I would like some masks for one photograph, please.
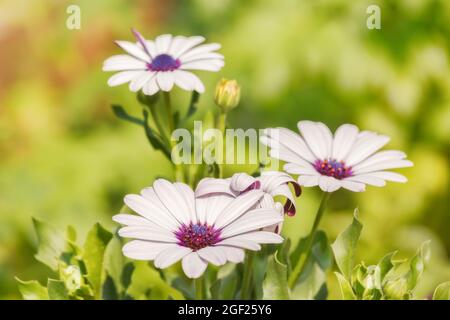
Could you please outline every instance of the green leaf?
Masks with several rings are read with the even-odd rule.
[[[384,298],[386,299],[393,300],[402,300],[407,299],[408,295],[407,279],[403,278],[397,278],[399,279],[392,280],[387,282],[383,287]]]
[[[33,222],[35,230],[37,235],[38,241],[38,251],[34,258],[43,263],[52,269],[52,270],[57,271],[58,267],[58,261],[65,248],[66,244],[64,233],[53,227],[45,223],[33,218]]]
[[[171,159],[171,155],[170,151],[166,145],[164,143],[160,135],[155,131],[148,125],[148,112],[145,110],[143,110],[143,114],[144,118],[143,125],[145,132],[146,136],[152,147],[156,150],[161,150],[165,156],[169,159]]]
[[[326,234],[324,231],[319,230],[316,233],[312,247],[312,255],[314,256],[315,260],[318,264],[324,271],[331,267],[333,260],[333,253]]]
[[[354,212],[354,216],[351,224],[340,234],[338,236],[332,246],[333,251],[335,256],[336,262],[341,272],[346,278],[350,277],[354,264],[355,253],[358,240],[362,229],[362,225],[357,218],[358,214],[357,208]]]
[[[49,300],[48,290],[37,281],[36,280],[28,281],[23,281],[16,277],[17,278],[15,278],[18,283],[18,288],[24,300]]]
[[[63,281],[51,279],[48,279],[47,285],[48,295],[51,301],[52,300],[69,300],[68,290],[67,290]]]
[[[127,293],[135,299],[141,300],[154,299],[167,299],[170,297],[177,300],[185,298],[180,292],[170,286],[160,278],[160,274],[147,263],[142,261],[137,261],[135,264],[135,268],[132,274],[131,283],[127,291]]]
[[[378,265],[380,272],[380,277],[382,283],[385,277],[392,269],[395,265],[393,261],[393,257],[395,256],[396,252],[397,251],[389,253],[382,258],[378,264]]]
[[[322,268],[316,263],[314,263],[309,271],[307,275],[303,276],[301,281],[299,281],[292,291],[291,295],[292,299],[303,300],[321,299],[325,299],[323,296],[323,292],[320,292],[325,290],[325,298],[327,290],[325,280],[326,282],[326,275]]]
[[[87,236],[83,249],[83,260],[85,263],[87,271],[87,276],[88,280],[92,287],[96,298],[101,298],[101,285],[104,277],[103,272],[103,265],[105,250],[108,243],[112,239],[112,234],[97,223],[90,231]]]
[[[289,290],[287,280],[287,266],[279,261],[277,257],[277,253],[276,253],[268,259],[266,276],[263,282],[263,300],[286,300],[290,299]]]
[[[122,273],[124,269],[126,261],[122,253],[122,247],[123,245],[121,240],[116,233],[108,244],[106,248],[103,262],[105,270],[110,277],[114,284],[117,291],[121,293],[124,289],[122,282]]]
[[[407,275],[407,284],[409,291],[415,288],[418,280],[421,276],[424,270],[425,264],[429,261],[430,255],[430,241],[425,241],[418,250],[416,254],[410,261],[410,269]]]
[[[118,105],[111,105],[112,109],[116,117],[118,117],[118,118],[135,124],[143,126],[144,125],[144,121],[141,119],[130,115],[126,112],[122,106]]]
[[[335,274],[338,280],[340,287],[342,296],[344,300],[356,300],[356,297],[351,285],[345,277],[341,274],[337,272],[335,272]]]
[[[433,300],[450,300],[450,281],[440,284],[436,289],[433,295]]]
[[[186,120],[190,117],[196,112],[198,108],[197,106],[199,99],[200,95],[198,92],[194,91],[193,90],[187,113],[185,117],[185,121]]]

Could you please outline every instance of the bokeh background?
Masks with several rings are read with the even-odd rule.
[[[117,120],[110,109],[110,103],[121,103],[130,113],[139,114],[140,108],[126,86],[111,89],[105,84],[109,75],[101,71],[102,60],[121,51],[112,43],[114,39],[133,39],[129,29],[134,26],[149,38],[165,33],[206,36],[208,40],[222,43],[227,66],[219,73],[200,73],[208,92],[201,97],[199,114],[215,108],[212,99],[215,84],[221,77],[236,78],[242,86],[242,104],[230,115],[229,126],[247,128],[284,126],[295,130],[297,121],[302,119],[321,120],[334,129],[342,123],[350,123],[392,136],[389,147],[405,150],[416,166],[400,170],[410,179],[407,184],[389,184],[383,188],[369,187],[363,195],[340,191],[335,194],[322,226],[333,238],[349,223],[353,209],[358,206],[364,227],[357,258],[373,264],[387,252],[399,249],[399,257],[411,256],[423,240],[432,239],[432,258],[418,291],[420,297],[427,297],[437,284],[450,279],[450,196],[449,187],[450,141],[450,1],[442,0],[245,0],[134,1],[124,0],[3,0],[0,4],[0,299],[19,298],[14,276],[24,279],[46,279],[49,271],[33,259],[36,241],[31,222],[32,215],[63,229],[68,224],[75,225],[82,239],[90,226],[98,221],[113,229],[110,217],[120,209],[122,197],[151,184],[156,176],[172,177],[170,163],[150,148],[140,128]],[[298,202],[299,213],[285,224],[284,232],[295,240],[307,234],[320,197],[318,190],[306,189]],[[366,9],[371,3],[381,6],[382,30],[366,29]],[[81,7],[81,30],[66,29],[67,8],[72,3]],[[190,95],[175,89],[176,101],[185,101]],[[330,297],[336,299],[335,280],[330,274],[331,288]]]

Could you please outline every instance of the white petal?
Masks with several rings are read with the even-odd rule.
[[[181,223],[187,225],[191,222],[190,219],[190,215],[187,209],[188,205],[184,197],[190,197],[186,193],[180,194],[180,192],[175,185],[164,179],[158,179],[153,183],[154,190],[158,197],[162,203],[175,218]],[[193,198],[193,193],[191,195]]]
[[[195,55],[190,55],[189,57],[185,58],[184,56],[180,58],[181,62],[184,63],[190,62],[192,61],[207,60],[211,60],[215,59],[222,60],[224,59],[224,56],[221,54],[214,52],[205,52],[207,53],[202,53]]]
[[[239,193],[240,192],[247,190],[251,185],[257,181],[255,178],[245,173],[237,173],[233,175],[231,179],[230,184],[231,189]]]
[[[310,148],[316,157],[322,160],[331,157],[331,152],[332,144],[333,140],[331,132],[327,126],[320,122],[304,121],[298,122],[298,127],[309,148]]]
[[[200,257],[205,260],[215,265],[219,266],[225,264],[227,260],[227,257],[225,251],[220,247],[206,247],[197,251]]]
[[[134,34],[138,41],[137,41],[136,45],[144,51],[150,58],[154,58],[155,56],[155,52],[152,47],[149,46],[147,41],[137,30],[133,29],[132,30],[133,34]]]
[[[319,177],[319,185],[322,190],[326,192],[333,192],[337,190],[341,187],[341,182],[333,177],[325,176],[324,177],[323,175]]]
[[[103,67],[102,71],[114,71],[135,70],[146,70],[147,68],[146,63],[142,61],[128,55],[116,55],[111,57],[104,61]]]
[[[217,43],[209,43],[211,44],[207,44],[201,45],[187,51],[179,57],[181,61],[187,60],[192,57],[205,53],[210,53],[208,52],[219,50],[221,47],[221,45]]]
[[[128,214],[117,214],[112,217],[112,220],[123,225],[132,226],[153,226],[151,227],[157,226],[155,223],[141,216]]]
[[[255,206],[262,197],[263,196],[263,192],[259,190],[252,190],[242,195],[239,196],[232,201],[222,212],[217,218],[214,224],[216,228],[222,228],[226,226]]]
[[[207,268],[207,264],[204,260],[200,258],[197,252],[192,252],[184,257],[182,261],[182,267],[184,272],[188,278],[197,278],[201,276]]]
[[[155,76],[155,74],[154,72],[144,71],[142,72],[130,82],[129,88],[132,92],[136,92],[140,90],[145,84]]]
[[[176,187],[179,192],[180,196],[183,198],[184,202],[183,208],[188,212],[190,222],[195,223],[197,222],[195,203],[195,196],[193,190],[187,185],[183,183],[177,182],[175,184],[174,182],[175,189]]]
[[[112,87],[120,85],[126,83],[130,81],[141,74],[141,71],[123,71],[118,73],[117,73],[112,76],[108,79],[108,85]]]
[[[291,174],[302,175],[313,175],[317,174],[317,171],[311,166],[306,167],[293,163],[286,163],[283,167],[283,169],[287,172]]]
[[[156,94],[159,90],[159,88],[156,81],[156,77],[154,77],[148,81],[147,82],[143,87],[143,93],[147,95],[152,95]]]
[[[283,242],[283,238],[279,235],[275,233],[271,232],[263,231],[253,231],[255,232],[251,232],[242,234],[229,238],[230,239],[237,239],[253,241],[260,244],[276,244],[281,243]]]
[[[173,38],[170,47],[167,53],[173,57],[175,56],[175,55],[179,50],[186,42],[187,38],[183,36],[176,36],[174,37]]]
[[[177,58],[188,50],[197,45],[201,43],[205,40],[205,38],[201,36],[194,36],[186,39],[183,44],[180,44],[177,49],[176,47],[176,52],[171,52],[174,58]]]
[[[224,239],[235,235],[252,231],[271,225],[276,224],[283,221],[283,217],[275,209],[263,208],[255,209],[248,212],[230,224],[224,227],[222,231],[221,235]]]
[[[156,78],[159,86],[162,91],[169,91],[172,89],[174,82],[174,77],[172,72],[157,72]]]
[[[172,35],[168,34],[164,34],[157,37],[155,41],[156,47],[158,54],[163,54],[167,53],[171,44],[172,39]]]
[[[145,62],[150,62],[151,58],[150,57],[143,49],[143,48],[134,43],[127,41],[116,41],[116,44],[122,48],[125,51],[136,58],[141,60]]]
[[[389,160],[387,161],[381,162],[371,166],[368,166],[355,172],[355,174],[361,174],[370,172],[381,171],[389,169],[400,168],[409,167],[414,166],[412,162],[408,160]]]
[[[160,252],[156,257],[154,261],[155,267],[163,269],[168,267],[172,265],[182,259],[183,257],[192,252],[192,249],[174,244]]]
[[[150,40],[146,40],[146,47],[151,57],[154,58],[158,55],[155,42]]]
[[[271,138],[275,143],[280,145],[285,148],[290,150],[300,157],[308,162],[312,163],[316,160],[316,156],[314,156],[310,149],[300,135],[288,129],[284,128],[270,128],[264,130],[264,134]]]
[[[124,245],[122,250],[124,255],[129,258],[139,260],[152,260],[162,251],[174,245],[169,243],[153,242],[138,240],[133,240]]]
[[[407,178],[404,176],[400,174],[394,172],[384,171],[376,171],[378,172],[373,172],[365,174],[367,176],[371,176],[389,181],[404,183],[407,182]]]
[[[204,178],[199,182],[195,191],[195,195],[196,197],[200,197],[208,194],[221,193],[225,193],[234,196],[234,193],[231,191],[230,186],[230,180],[228,179],[220,179],[208,178]]]
[[[176,243],[177,239],[174,234],[166,230],[159,227],[143,226],[127,226],[120,229],[118,233],[121,237],[138,239],[141,240],[156,241],[161,242]]]
[[[370,185],[375,186],[381,187],[386,185],[385,181],[382,179],[372,176],[365,174],[360,174],[362,175],[357,175],[346,178],[341,181],[350,181],[357,182]]]
[[[344,160],[347,166],[353,166],[357,164],[363,160],[367,158],[381,148],[386,144],[387,144],[390,139],[388,136],[379,135],[375,133],[367,131],[362,131],[358,136],[358,137],[350,151]]]
[[[301,186],[310,187],[316,186],[320,183],[319,182],[320,175],[316,174],[314,175],[302,175],[298,177],[298,182]]]
[[[210,71],[214,72],[218,71],[224,66],[224,62],[220,60],[203,60],[199,61],[194,61],[186,63],[183,63],[180,68],[180,69],[187,70],[199,70]]]
[[[344,124],[339,127],[335,132],[332,150],[332,159],[340,161],[344,159],[347,155],[351,149],[357,138],[359,130],[355,125],[348,124]]]
[[[173,231],[178,229],[179,224],[171,215],[158,199],[152,199],[137,195],[127,195],[124,199],[125,204],[134,211],[147,219],[169,231]],[[144,189],[143,194],[149,192]]]
[[[362,183],[345,180],[342,180],[341,183],[342,187],[348,190],[355,192],[361,192],[365,191],[365,184]]]
[[[187,72],[180,70],[175,70],[176,71],[173,71],[174,79],[174,83],[178,86],[184,90],[188,91],[192,91],[194,86],[193,82],[191,81],[191,77],[186,75]]]
[[[252,240],[246,239],[242,239],[238,237],[231,237],[226,239],[225,239],[218,243],[218,245],[223,246],[229,246],[233,247],[246,249],[248,250],[257,251],[261,250],[261,246],[256,242]]]
[[[395,150],[385,150],[376,153],[368,158],[362,161],[355,166],[353,168],[353,172],[357,172],[359,170],[385,161],[394,160],[401,160],[406,158],[406,154],[403,152]]]
[[[207,224],[212,225],[216,223],[217,217],[221,215],[224,211],[226,207],[228,207],[231,203],[233,200],[235,198],[227,194],[216,194],[218,195],[214,195],[208,196],[208,201],[206,207],[205,219]]]
[[[243,249],[237,248],[229,246],[217,246],[215,247],[220,247],[225,253],[228,261],[235,263],[239,263],[243,261],[245,257],[245,254]]]

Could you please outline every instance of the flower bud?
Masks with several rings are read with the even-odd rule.
[[[223,79],[216,85],[215,98],[215,103],[221,108],[222,112],[227,112],[235,108],[239,104],[240,98],[240,88],[236,80],[231,80]]]

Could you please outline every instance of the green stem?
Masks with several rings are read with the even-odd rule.
[[[196,294],[195,295],[196,300],[204,300],[204,281],[202,277],[200,277],[194,280],[195,290]]]
[[[168,138],[169,140],[170,149],[173,151],[176,146],[176,142],[172,140],[172,134],[175,129],[173,118],[172,106],[171,105],[170,93],[168,92],[163,92],[164,101],[165,103],[168,120],[169,136]],[[185,180],[185,175],[184,168],[182,164],[175,164],[174,162],[175,173],[175,177],[177,181],[184,182]],[[177,152],[173,153],[172,152],[172,156],[178,156]]]
[[[253,272],[253,262],[255,253],[253,252],[248,252],[246,262],[244,266],[244,271],[242,283],[241,295],[241,299],[246,300],[251,299],[252,288]]]
[[[220,112],[217,119],[217,125],[216,123],[217,129],[218,129],[222,132],[223,142],[225,143],[226,120],[227,114],[226,112]],[[222,160],[221,163],[218,164],[219,168],[219,178],[223,178],[224,165],[223,164],[225,161],[224,156],[225,158],[224,149],[225,148],[222,148],[221,153]]]
[[[165,132],[164,128],[162,124],[159,120],[156,109],[156,104],[151,104],[149,107],[153,120],[158,131],[158,132],[162,138],[164,143],[168,144],[169,142],[169,141]]]
[[[330,192],[324,192],[321,201],[320,205],[316,214],[312,229],[306,241],[305,249],[303,251],[297,263],[291,273],[288,280],[289,287],[292,289],[294,288],[298,280],[304,271],[307,261],[310,256],[313,242],[317,230],[331,194]]]

